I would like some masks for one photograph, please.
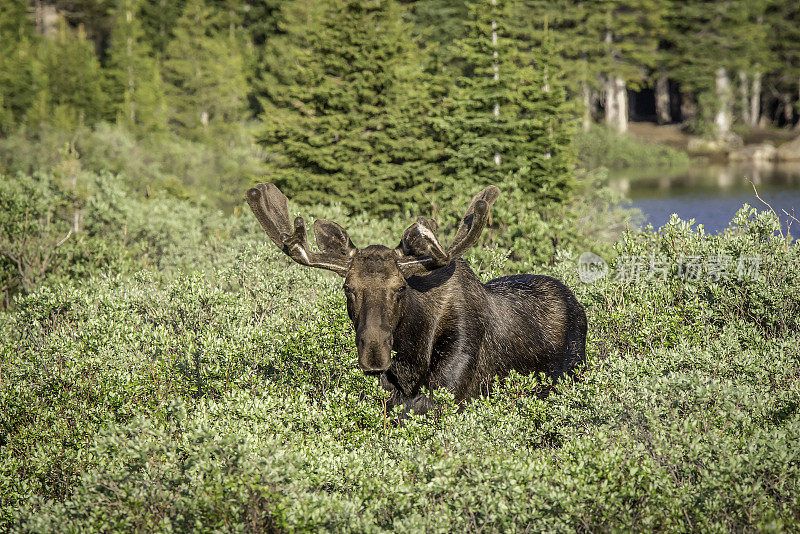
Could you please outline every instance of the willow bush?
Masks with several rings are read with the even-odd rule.
[[[239,237],[224,245],[209,243],[195,252],[214,258],[209,269],[165,279],[150,271],[45,285],[20,299],[3,315],[0,343],[0,525],[20,531],[77,530],[334,530],[338,531],[528,529],[538,531],[611,530],[790,530],[798,523],[800,459],[795,443],[800,436],[798,245],[778,235],[776,217],[744,208],[723,234],[711,236],[677,219],[661,229],[628,234],[615,246],[608,276],[590,285],[579,282],[575,260],[562,256],[550,271],[574,288],[589,317],[588,362],[575,381],[562,383],[544,399],[536,377],[511,376],[487,397],[468,403],[460,413],[445,392],[434,392],[444,408],[440,417],[416,417],[399,428],[382,409],[383,393],[360,370],[338,278],[294,265],[258,238]],[[720,256],[761,258],[757,277],[682,277],[675,267],[690,256],[705,263]],[[627,260],[641,256],[661,258],[668,267],[666,280],[615,279]],[[491,262],[477,263],[484,278],[503,270],[501,252]]]

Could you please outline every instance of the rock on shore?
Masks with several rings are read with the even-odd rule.
[[[732,161],[741,161],[764,162],[770,161],[775,155],[776,149],[771,143],[762,143],[760,144],[748,145],[733,151],[729,153],[729,159]]]
[[[774,159],[778,161],[800,161],[800,136],[791,141],[783,144],[776,149],[774,155]]]

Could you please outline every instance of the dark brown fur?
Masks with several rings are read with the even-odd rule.
[[[499,191],[491,186],[474,197],[451,246],[445,251],[435,236],[435,222],[421,218],[406,231],[397,249],[376,245],[357,250],[343,229],[331,221],[317,220],[314,230],[322,253],[311,252],[305,239],[305,225],[299,217],[291,234],[284,196],[271,184],[262,184],[248,191],[247,199],[260,222],[275,243],[300,264],[332,270],[343,276],[348,313],[355,327],[359,364],[365,373],[378,375],[382,386],[390,392],[389,409],[402,405],[405,412],[426,413],[433,405],[422,389],[447,388],[459,403],[487,392],[495,376],[504,377],[513,370],[523,374],[542,372],[556,380],[584,361],[587,326],[585,311],[568,288],[554,278],[524,274],[499,278],[483,284],[459,255],[477,240]]]

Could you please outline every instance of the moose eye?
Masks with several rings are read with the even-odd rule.
[[[398,298],[403,295],[406,291],[407,287],[408,286],[404,285],[396,289],[395,294],[396,297]]]

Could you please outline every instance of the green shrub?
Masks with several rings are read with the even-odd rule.
[[[507,254],[507,261],[501,270],[510,273],[535,271],[543,266],[552,266],[560,256],[570,256],[590,248],[610,256],[613,251],[612,245],[626,229],[638,227],[641,220],[640,212],[626,206],[626,199],[608,186],[608,174],[605,168],[590,172],[580,171],[576,173],[573,200],[567,204],[544,207],[532,203],[522,195],[503,193],[493,208],[492,218],[495,222],[485,233],[483,241],[488,247],[478,247],[468,251],[468,257],[480,265],[491,263],[497,254]],[[463,214],[456,211],[458,215],[448,218],[444,231],[454,233]]]
[[[45,286],[18,300],[0,323],[0,406],[0,524],[18,530],[315,530],[358,531],[405,530],[660,530],[792,530],[799,517],[800,454],[794,444],[800,435],[798,246],[776,235],[776,218],[745,208],[722,235],[709,236],[676,219],[658,231],[626,234],[609,262],[618,269],[628,256],[654,253],[670,265],[682,256],[761,255],[760,279],[682,280],[673,272],[666,282],[601,280],[591,285],[578,283],[575,263],[562,256],[551,272],[566,280],[586,307],[589,320],[588,364],[575,382],[560,383],[555,393],[542,400],[536,377],[511,376],[488,397],[471,402],[460,412],[441,393],[442,416],[414,418],[404,427],[394,427],[382,409],[383,392],[358,370],[353,337],[336,277],[292,264],[262,238],[197,246],[198,256],[208,251],[214,270],[165,281],[149,273]],[[501,253],[485,263],[483,277],[505,269]]]
[[[132,193],[122,177],[106,173],[99,175],[80,171],[76,177],[77,187],[66,183],[59,173],[9,176],[0,176],[0,302],[7,304],[12,295],[29,292],[46,282],[79,280],[148,268],[163,274],[173,273],[178,269],[212,270],[217,253],[214,245],[246,233],[238,218],[225,217],[219,212],[163,195],[144,198]],[[77,231],[75,227],[76,213],[78,218]],[[251,238],[259,235],[249,231]]]
[[[594,126],[587,132],[581,131],[574,137],[574,148],[582,167],[586,169],[595,169],[599,167],[619,168],[638,167],[661,167],[673,169],[686,169],[689,164],[689,158],[686,152],[665,145],[651,144],[640,141],[628,134],[619,134],[607,128],[600,126]]]
[[[142,196],[158,196],[163,193],[175,198],[186,199],[215,208],[231,209],[243,199],[243,191],[264,173],[263,154],[250,140],[247,126],[240,127],[230,141],[218,144],[209,141],[204,143],[192,141],[170,134],[155,135],[139,138],[121,126],[99,123],[92,128],[84,127],[72,132],[51,128],[33,132],[21,129],[6,138],[0,138],[0,173],[12,175],[51,172],[69,158],[78,159],[81,170],[91,174],[111,173],[119,176],[128,189]]]
[[[737,214],[726,231],[713,235],[706,235],[701,225],[693,232],[692,223],[673,217],[669,223],[657,231],[649,227],[639,234],[627,234],[615,247],[616,258],[610,264],[612,271],[631,270],[632,258],[667,267],[666,281],[645,278],[619,282],[609,277],[596,284],[587,296],[595,299],[596,309],[605,313],[596,315],[594,325],[600,339],[624,340],[625,345],[614,344],[610,347],[599,347],[601,355],[628,345],[630,350],[645,352],[657,348],[668,348],[687,341],[699,343],[720,336],[735,340],[737,347],[770,351],[770,343],[800,330],[800,286],[797,282],[800,272],[798,245],[778,235],[780,224],[773,214],[756,210],[745,205]],[[698,276],[682,276],[679,270],[681,264],[707,266]],[[714,265],[728,265],[728,272],[721,273],[718,280],[708,271]],[[753,258],[758,258],[757,270],[753,264]],[[743,273],[737,272],[741,261]],[[757,272],[746,273],[748,268]]]

